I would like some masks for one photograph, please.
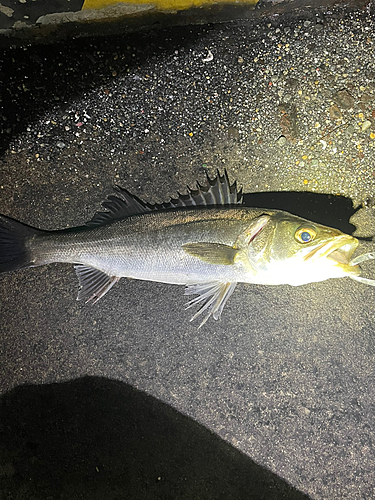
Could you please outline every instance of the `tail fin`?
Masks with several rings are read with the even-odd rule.
[[[8,217],[0,214],[0,273],[15,270],[32,265],[31,255],[30,251],[27,247],[27,240],[40,231]]]

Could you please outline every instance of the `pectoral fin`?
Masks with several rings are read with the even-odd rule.
[[[198,243],[189,243],[182,245],[183,250],[190,255],[198,258],[203,261],[211,264],[226,265],[233,265],[238,250],[230,246],[222,244],[216,243],[196,242]]]
[[[214,281],[214,282],[191,284],[186,285],[185,295],[191,295],[198,294],[198,296],[189,301],[187,305],[187,309],[197,304],[203,304],[197,312],[191,319],[192,321],[207,310],[208,314],[204,318],[199,327],[203,326],[210,316],[212,315],[215,320],[221,319],[220,318],[222,311],[227,301],[235,289],[237,283]]]

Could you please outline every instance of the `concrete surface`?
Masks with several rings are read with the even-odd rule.
[[[55,42],[59,40],[68,40],[73,37],[104,36],[119,34],[127,34],[145,29],[219,22],[241,19],[256,19],[279,15],[288,12],[294,12],[302,15],[305,10],[309,11],[321,8],[328,10],[340,6],[348,10],[371,8],[371,0],[260,0],[57,0],[41,1],[33,0],[3,0],[0,4],[0,47],[4,47]]]
[[[374,360],[374,289],[345,279],[293,288],[239,285],[225,308],[220,322],[210,321],[200,330],[190,321],[191,311],[184,311],[183,288],[123,279],[93,308],[75,301],[78,285],[72,266],[57,264],[2,276],[0,280],[0,398],[0,498],[96,498],[133,498],[281,498],[368,499],[375,495]],[[223,167],[245,187],[246,204],[282,208],[351,232],[350,215],[362,236],[373,236],[375,73],[373,58],[374,25],[368,11],[319,10],[300,18],[279,16],[252,24],[248,21],[205,27],[174,28],[120,38],[72,41],[66,44],[8,50],[0,55],[1,104],[0,211],[38,227],[54,229],[80,224],[91,217],[116,182],[149,201],[160,201]],[[370,241],[362,241],[360,252],[374,247]]]

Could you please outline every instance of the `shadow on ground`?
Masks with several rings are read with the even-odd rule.
[[[0,472],[1,476],[0,497],[15,499],[114,499],[241,499],[304,499],[308,497],[297,491],[275,475],[257,464],[199,424],[157,400],[121,382],[95,377],[87,377],[68,382],[48,385],[30,385],[17,387],[0,399]]]
[[[244,203],[246,207],[269,208],[283,210],[317,223],[336,228],[347,234],[352,234],[355,228],[349,221],[356,211],[353,207],[352,199],[341,196],[337,196],[333,195],[309,192],[270,192],[250,193],[244,195]]]

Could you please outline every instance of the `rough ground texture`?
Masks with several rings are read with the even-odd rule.
[[[19,0],[3,0],[0,4],[0,48],[14,44],[18,46],[36,43],[51,43],[76,37],[123,35],[144,29],[204,24],[243,19],[253,19],[278,15],[282,13],[324,8],[329,11],[339,5],[348,10],[357,9],[369,9],[372,4],[372,0],[204,0],[98,0],[50,0],[46,2]]]
[[[62,498],[139,498],[255,498],[366,499],[375,496],[374,289],[346,279],[292,288],[239,285],[225,308],[221,322],[210,321],[199,331],[184,308],[183,288],[163,284],[123,280],[93,308],[75,301],[78,285],[71,266],[58,264],[2,276],[0,282],[0,385],[0,499]],[[0,54],[1,107],[0,212],[48,230],[83,224],[97,209],[116,182],[148,201],[159,202],[223,167],[244,186],[246,204],[281,208],[350,232],[357,226],[357,234],[369,237],[374,234],[375,63],[373,57],[374,24],[368,10],[350,13],[312,10],[302,18],[277,16],[253,24],[249,21],[204,27],[178,28],[98,41],[73,41],[60,45],[12,50]],[[374,247],[369,241],[361,243],[361,252]]]

